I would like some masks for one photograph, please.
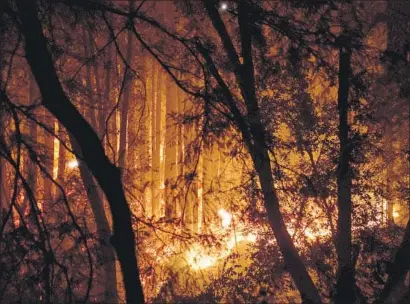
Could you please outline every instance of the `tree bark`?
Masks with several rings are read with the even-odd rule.
[[[16,1],[21,25],[21,30],[24,37],[27,60],[35,77],[43,97],[43,104],[64,126],[73,136],[81,148],[84,161],[98,181],[108,200],[112,214],[114,233],[111,238],[111,242],[116,250],[121,267],[124,281],[127,303],[144,303],[144,297],[136,258],[134,234],[131,221],[131,212],[126,200],[122,184],[120,170],[110,162],[105,154],[99,138],[92,128],[69,100],[60,83],[42,31],[42,27],[37,15],[35,2],[22,0]]]
[[[350,153],[352,144],[349,139],[348,106],[349,108],[348,96],[350,85],[349,81],[351,70],[350,65],[351,51],[346,47],[341,44],[339,52],[339,68],[338,77],[339,81],[338,96],[338,104],[339,124],[338,128],[339,148],[339,161],[337,171],[337,200],[338,212],[337,229],[336,248],[338,259],[337,281],[336,282],[335,303],[354,303],[355,299],[355,271],[352,259],[352,239],[351,235],[352,223],[352,204],[351,197],[352,171],[350,167]]]

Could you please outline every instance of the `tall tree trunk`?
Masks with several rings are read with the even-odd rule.
[[[159,181],[159,193],[158,197],[159,209],[159,217],[161,218],[165,216],[165,162],[166,154],[165,156],[166,148],[166,135],[167,131],[166,126],[166,113],[167,109],[166,105],[167,97],[167,81],[166,74],[161,70],[159,81],[159,118]]]
[[[151,188],[152,198],[151,202],[152,206],[152,214],[153,218],[158,218],[158,211],[159,207],[158,200],[159,185],[158,181],[159,163],[159,133],[158,122],[159,118],[158,111],[158,76],[159,72],[158,65],[153,61],[152,69],[151,73],[152,73],[151,101],[152,109],[151,115],[152,129],[152,153],[151,151],[152,159],[151,182]]]
[[[143,120],[144,122],[144,143],[141,147],[142,164],[141,164],[144,169],[143,172],[144,197],[145,201],[144,206],[144,213],[147,218],[153,217],[152,216],[152,159],[153,145],[152,141],[153,137],[152,130],[152,95],[153,77],[152,79],[153,60],[150,58],[145,58],[145,63],[144,67],[145,71],[145,93],[144,116]]]
[[[44,144],[46,158],[45,159],[45,166],[44,164],[45,169],[52,178],[53,176],[54,154],[54,136],[50,135],[46,130],[43,130],[42,134],[43,146]],[[52,199],[53,189],[54,187],[52,182],[49,177],[43,175],[42,183],[43,193],[43,210],[47,211],[51,203]],[[55,126],[54,119],[46,108],[43,108],[42,119],[44,124],[53,132],[55,131]]]
[[[66,138],[65,137],[66,135],[63,129],[63,127],[60,122],[58,125],[58,136],[63,141],[59,141],[58,146],[59,144],[58,157],[58,166],[57,173],[58,171],[57,177],[57,181],[63,186],[64,186],[66,169],[66,150],[63,144],[63,142],[66,142]]]
[[[183,177],[185,172],[184,170],[185,156],[185,142],[184,135],[185,127],[182,123],[178,123],[177,125],[176,162],[176,177]],[[176,204],[176,216],[181,224],[183,221],[182,215],[183,205],[183,198],[185,191],[181,191],[175,190],[176,198],[175,202]],[[177,114],[180,115],[185,113],[185,103],[181,97],[182,94],[181,90],[177,89],[176,94],[176,100]],[[185,182],[183,182],[183,187],[185,187]]]
[[[108,303],[116,303],[118,299],[116,273],[115,260],[115,255],[109,243],[109,239],[111,231],[107,217],[105,213],[104,206],[103,193],[86,165],[81,159],[77,157],[79,165],[80,174],[94,217],[102,252],[102,258],[104,262],[104,301]],[[101,140],[101,128],[100,121],[95,114],[101,111],[96,111],[96,103],[94,100],[95,96],[100,96],[100,85],[97,73],[97,69],[94,62],[93,66],[86,65],[86,83],[90,98],[89,99],[90,103],[87,109],[87,115],[91,122],[93,128]],[[86,58],[91,58],[92,54],[92,43],[91,30],[86,30],[83,26],[82,30],[84,46],[84,53]],[[74,137],[70,134],[70,141],[74,152],[79,156],[83,155],[81,149],[76,142]],[[94,95],[92,72],[93,67],[97,91]]]
[[[176,192],[175,190],[177,178],[177,167],[178,159],[177,161],[178,138],[177,139],[178,131],[178,125],[172,118],[167,120],[165,146],[165,162],[164,168],[165,190],[165,207],[166,211],[165,214],[168,219],[176,219]],[[176,85],[167,79],[166,109],[168,116],[177,113],[177,106],[178,102],[177,97],[177,89]]]
[[[303,303],[320,303],[321,299],[315,286],[307,271],[287,230],[279,205],[279,200],[274,185],[269,156],[265,146],[258,143],[250,150],[255,168],[256,169],[264,198],[264,203],[267,213],[269,223],[272,229],[289,272],[295,284],[301,295]]]
[[[27,169],[27,182],[31,189],[32,193],[37,194],[37,187],[38,189],[37,181],[38,169],[36,164],[34,164],[32,160],[28,156]],[[32,121],[33,120],[28,120],[29,136],[33,143],[38,142],[38,132],[37,123]],[[35,80],[32,74],[30,72],[29,81],[29,92],[28,103],[29,105],[33,103],[35,94]],[[26,199],[28,205],[28,196]]]
[[[127,303],[144,303],[144,298],[139,273],[136,255],[134,235],[131,219],[131,212],[126,200],[122,184],[120,170],[110,162],[106,155],[97,135],[69,100],[60,83],[42,31],[42,26],[37,16],[35,2],[22,0],[16,1],[21,24],[21,28],[25,43],[25,48],[27,60],[35,77],[43,98],[43,103],[65,127],[73,136],[81,149],[84,160],[105,193],[112,212],[114,233],[111,238],[111,242],[116,250],[121,267],[124,281]]]
[[[247,114],[246,118],[240,112],[229,88],[219,73],[208,51],[199,45],[199,50],[207,62],[210,71],[219,85],[225,97],[236,124],[241,133],[250,154],[261,185],[269,223],[272,229],[287,267],[297,288],[301,295],[302,301],[306,303],[320,303],[321,299],[317,289],[307,271],[287,230],[280,208],[279,201],[274,185],[268,149],[266,143],[266,130],[262,123],[261,115],[256,95],[254,67],[252,51],[252,36],[250,30],[252,25],[249,16],[251,10],[247,1],[240,1],[238,7],[238,18],[241,47],[242,63],[218,10],[213,2],[203,1],[206,9],[214,27],[218,34],[231,64],[235,78],[246,106]]]
[[[95,110],[95,113],[97,113],[97,117],[95,129],[98,131],[99,138],[102,140],[105,127],[105,105],[108,100],[100,97],[106,97],[106,91],[102,92],[99,69],[98,70],[97,60],[92,60],[92,69],[94,76],[95,80],[96,96],[100,101],[98,105]],[[87,32],[88,36],[89,54],[91,55],[95,54],[94,42],[92,36],[92,32],[89,28]]]
[[[127,48],[126,61],[128,65],[125,66],[124,77],[124,84],[122,96],[121,109],[120,132],[119,157],[119,166],[121,169],[125,169],[127,160],[127,146],[128,124],[129,119],[128,114],[131,95],[132,87],[132,81],[133,77],[131,69],[128,67],[132,65],[133,57],[133,33],[129,29],[127,39]],[[130,1],[130,12],[133,8],[133,1]]]
[[[73,135],[70,135],[70,139],[73,150],[77,156],[77,160],[79,164],[80,175],[94,216],[97,229],[97,233],[101,247],[104,272],[104,303],[117,303],[118,299],[117,286],[116,271],[115,262],[116,260],[114,251],[110,244],[111,229],[108,220],[106,216],[102,199],[98,190],[98,186],[95,182],[93,177],[86,164],[82,159],[82,154],[81,149]]]
[[[350,154],[352,142],[349,139],[349,129],[348,115],[349,107],[348,96],[350,85],[349,81],[351,72],[350,62],[351,58],[351,51],[347,46],[341,45],[339,51],[339,67],[338,78],[339,82],[338,95],[338,103],[339,125],[338,129],[339,147],[339,159],[337,171],[337,200],[338,212],[337,229],[336,248],[338,259],[338,264],[335,299],[335,303],[354,303],[355,299],[355,269],[352,258],[352,239],[351,235],[352,223],[352,204],[351,197],[352,171],[350,165]]]
[[[97,124],[97,122],[95,112],[95,107],[96,107],[92,78],[91,68],[89,64],[87,64],[86,67],[86,75],[85,79],[88,92],[88,102],[87,109],[86,114],[87,112],[87,117],[90,121],[91,126],[96,130],[98,129]],[[90,50],[91,46],[89,44],[89,40],[87,39],[88,33],[84,27],[83,25],[82,30],[84,49],[84,55],[86,59],[91,58],[92,55]]]

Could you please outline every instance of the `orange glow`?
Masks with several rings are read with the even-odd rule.
[[[67,165],[69,167],[67,168],[73,169],[77,167],[78,167],[79,164],[77,160],[76,159],[72,159],[74,160],[69,161]]]
[[[229,256],[232,252],[236,245],[242,242],[247,242],[254,243],[257,239],[257,235],[253,233],[243,233],[244,227],[243,223],[238,225],[241,227],[236,227],[237,230],[229,229],[233,219],[233,215],[221,207],[217,213],[221,220],[222,229],[211,225],[214,234],[223,239],[222,248],[206,247],[199,243],[194,243],[186,253],[186,261],[193,270],[200,270],[216,266],[218,262]]]

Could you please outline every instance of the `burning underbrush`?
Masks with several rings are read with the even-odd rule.
[[[178,229],[173,225],[162,224],[161,228],[154,229],[149,230],[141,229],[138,235],[143,235],[139,252],[144,287],[149,298],[152,302],[175,301],[189,302],[204,300],[222,302],[235,299],[238,295],[245,301],[255,301],[264,297],[275,297],[294,302],[298,300],[298,294],[295,290],[291,279],[287,273],[275,240],[268,226],[246,221],[239,212],[233,213],[221,208],[217,212],[217,219],[208,225],[206,232],[191,234],[193,233],[183,229]],[[311,223],[305,226],[294,221],[289,224],[289,230],[299,248],[307,255],[311,254],[311,250],[319,251],[324,248],[311,249],[319,244],[319,240],[329,245],[331,232]],[[320,278],[313,271],[312,277]]]

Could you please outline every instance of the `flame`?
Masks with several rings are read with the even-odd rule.
[[[219,258],[219,257],[209,255],[204,253],[204,249],[201,245],[197,244],[194,244],[191,249],[187,252],[187,261],[191,268],[195,270],[198,270],[211,267],[212,266],[216,263]]]
[[[221,260],[229,255],[237,244],[244,241],[251,242],[255,242],[257,238],[256,234],[248,233],[250,234],[245,234],[241,231],[240,227],[235,231],[228,229],[232,222],[233,215],[224,209],[219,209],[217,213],[221,220],[222,229],[216,229],[215,234],[219,235],[225,240],[224,245],[224,249],[218,248],[207,248],[198,243],[193,244],[186,254],[186,258],[188,263],[192,269],[197,270],[208,268],[213,266]]]
[[[395,218],[399,216],[399,212],[395,211],[393,213],[393,217]]]
[[[75,159],[74,159],[68,162],[68,168],[73,169],[77,167],[78,167],[79,164],[77,160]]]
[[[232,219],[232,215],[224,209],[222,209],[222,208],[218,210],[218,214],[221,219],[223,228],[228,228],[230,226]]]

